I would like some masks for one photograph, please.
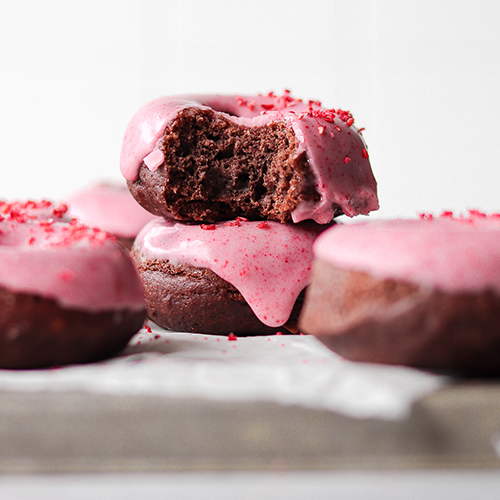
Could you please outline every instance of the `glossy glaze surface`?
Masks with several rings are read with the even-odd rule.
[[[468,217],[458,218],[447,217],[406,220],[387,220],[360,224],[338,225],[320,235],[314,245],[314,252],[316,257],[335,266],[347,269],[366,272],[376,277],[398,279],[441,290],[455,292],[475,292],[491,289],[500,295],[500,218],[494,217],[489,218],[472,214]]]
[[[94,312],[125,309],[138,310],[144,308],[142,288],[137,272],[129,256],[112,236],[97,229],[91,229],[75,221],[65,222],[67,207],[63,205],[53,205],[49,202],[28,202],[26,203],[0,203],[0,286],[15,292],[32,294],[56,300],[61,306]]]

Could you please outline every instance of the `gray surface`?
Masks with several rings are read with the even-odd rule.
[[[500,383],[469,382],[436,393],[415,405],[411,417],[405,421],[357,420],[332,413],[266,403],[225,403],[140,396],[136,397],[100,396],[82,393],[0,393],[0,472],[45,472],[250,470],[463,467],[499,467],[500,459],[495,450],[495,444],[500,445]]]
[[[250,472],[213,472],[76,474],[0,475],[0,499],[5,500],[52,500],[56,499],[89,500],[185,499],[196,500],[261,500],[266,499],[279,500],[449,500],[495,500],[500,498],[500,475],[496,469],[441,470],[369,470],[295,471],[280,473],[256,471]]]

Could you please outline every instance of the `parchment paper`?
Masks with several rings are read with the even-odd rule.
[[[135,336],[124,351],[114,358],[99,363],[33,371],[0,370],[0,391],[85,391],[96,393],[153,395],[168,398],[197,398],[225,401],[266,401],[336,412],[355,418],[375,418],[387,420],[403,419],[408,416],[415,401],[449,384],[449,378],[410,368],[350,362],[331,351],[312,336],[296,335],[278,335],[259,337],[239,337],[234,340],[222,336],[169,332],[151,323]]]

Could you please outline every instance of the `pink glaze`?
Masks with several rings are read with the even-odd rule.
[[[114,235],[127,238],[134,238],[146,223],[155,217],[141,207],[133,198],[126,186],[109,183],[102,183],[71,195],[67,200],[70,209],[70,213],[82,223],[93,227],[97,227]]]
[[[346,269],[366,272],[378,278],[390,278],[409,282],[450,292],[477,292],[489,289],[500,294],[500,220],[471,217],[461,219],[439,218],[412,220],[399,220],[377,221],[360,224],[339,225],[323,233],[314,244],[314,253],[317,258],[333,265]]]
[[[276,121],[285,121],[294,131],[300,142],[298,154],[306,151],[309,163],[316,178],[316,187],[322,198],[316,203],[301,202],[292,214],[293,222],[312,219],[321,224],[330,222],[333,217],[333,204],[339,205],[345,214],[351,217],[378,209],[377,190],[365,144],[360,133],[352,124],[354,120],[350,113],[340,110],[325,110],[316,101],[307,103],[290,97],[287,91],[283,96],[278,97],[273,94],[252,96],[191,95],[159,98],[146,104],[135,114],[126,131],[121,154],[121,172],[128,181],[137,180],[139,168],[143,161],[154,172],[162,162],[161,139],[166,128],[182,109],[194,107],[222,112],[226,118],[238,124],[249,127],[261,127]]]
[[[208,225],[190,225],[161,220],[151,221],[139,234],[134,245],[134,250],[145,257],[166,260],[174,265],[185,264],[199,268],[209,269],[238,289],[259,319],[265,324],[274,327],[281,326],[287,322],[298,295],[309,284],[312,259],[312,241],[325,228],[311,222],[298,225],[272,222],[238,220]]]
[[[97,229],[90,229],[76,222],[61,222],[56,218],[37,217],[43,210],[48,215],[55,206],[50,207],[6,209],[7,204],[1,204],[0,212],[0,286],[15,292],[31,294],[55,300],[64,308],[83,310],[93,312],[128,309],[139,310],[144,307],[142,287],[139,276],[129,256],[114,239],[106,233]]]

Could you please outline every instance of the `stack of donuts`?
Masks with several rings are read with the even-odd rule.
[[[297,322],[306,288],[311,281],[312,242],[340,213],[351,217],[378,209],[376,186],[361,133],[353,126],[354,119],[348,111],[322,108],[319,102],[294,99],[286,92],[279,97],[274,94],[249,96],[192,95],[160,98],[145,105],[134,116],[126,131],[121,156],[121,170],[135,199],[147,210],[159,218],[147,224],[137,237],[131,252],[142,279],[148,318],[170,330],[228,335],[252,335],[297,331]]]
[[[200,95],[166,97],[150,102],[138,111],[126,131],[120,167],[136,200],[159,219],[149,223],[137,238],[131,251],[144,283],[147,314],[153,321],[169,329],[192,332],[245,335],[299,330],[316,336],[330,348],[352,360],[406,365],[471,374],[499,374],[500,368],[500,225],[498,217],[474,211],[457,217],[447,211],[440,217],[347,224],[334,224],[335,216],[366,214],[378,208],[376,188],[365,144],[348,111],[322,108],[318,102],[293,99],[287,91],[284,95],[234,96]]]

